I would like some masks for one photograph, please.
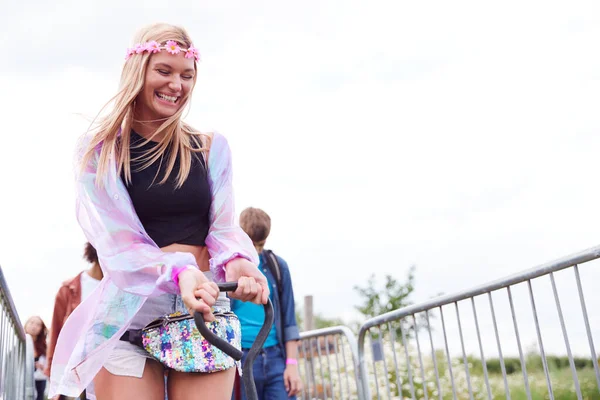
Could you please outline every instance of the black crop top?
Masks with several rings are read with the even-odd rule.
[[[147,233],[160,248],[174,243],[205,246],[205,242],[209,229],[209,212],[211,204],[211,194],[202,153],[193,153],[190,173],[181,188],[176,189],[176,181],[179,168],[179,157],[166,183],[158,184],[164,176],[168,155],[163,156],[163,161],[160,172],[156,173],[160,164],[160,159],[141,171],[137,171],[139,163],[131,161],[131,184],[126,186],[136,212]],[[145,139],[132,130],[130,152],[132,160],[155,145],[151,142],[137,148]]]

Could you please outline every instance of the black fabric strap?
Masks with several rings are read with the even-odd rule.
[[[142,331],[141,329],[139,330],[129,330],[124,333],[119,340],[123,341],[128,342],[141,348],[144,348],[142,338]]]

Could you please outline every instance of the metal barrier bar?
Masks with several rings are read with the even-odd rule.
[[[376,360],[374,356],[372,357],[373,361],[373,371],[375,380],[375,384],[377,396],[377,400],[380,400],[381,398],[379,390],[378,376],[377,371]],[[371,349],[373,349],[373,339],[371,335],[370,337]]]
[[[4,310],[8,315],[13,324],[13,328],[15,332],[18,339],[25,343],[26,339],[25,332],[19,318],[7,284],[5,280],[3,272],[0,266],[0,297],[1,295]]]
[[[360,347],[361,336],[360,333],[365,333],[368,329],[389,321],[393,321],[407,316],[459,301],[463,300],[520,283],[564,269],[579,264],[596,259],[600,258],[600,246],[599,246],[577,253],[571,256],[562,258],[555,261],[514,274],[508,277],[478,286],[472,289],[449,295],[442,296],[397,310],[391,311],[370,319],[361,326],[358,339]]]
[[[312,380],[314,382],[314,377],[312,374],[312,369],[309,363],[312,362],[312,357],[310,362],[305,357],[302,363],[299,362],[299,364],[304,365],[304,376],[308,378],[305,379],[305,387],[302,394],[302,398],[305,399],[309,398],[308,395],[311,391],[311,387],[310,384]],[[305,341],[301,341],[301,348],[303,354],[308,354],[305,345]],[[312,376],[312,379],[310,377]]]
[[[303,399],[314,399],[318,398],[329,399],[337,399],[337,392],[341,398],[358,399],[363,400],[362,388],[358,379],[358,359],[357,344],[355,336],[349,328],[344,326],[329,327],[300,333],[302,352],[299,356],[299,362],[305,366],[305,371],[303,379],[305,389],[302,394]],[[331,368],[330,357],[332,351],[335,351],[337,374]],[[321,368],[317,375],[314,366],[318,363]],[[328,362],[327,377],[325,371],[324,362]],[[312,372],[307,372],[307,368],[312,365]],[[307,343],[310,350],[306,351]],[[343,371],[339,371],[342,364]],[[316,349],[312,346],[314,341]],[[322,360],[324,356],[326,361]]]
[[[325,347],[326,359],[330,382],[332,382],[331,389],[331,396],[333,399],[334,395],[333,380],[333,375],[330,362],[329,345],[328,341],[328,337],[326,335],[325,340],[326,344]]]
[[[0,399],[13,400],[28,400],[33,399],[34,392],[33,363],[33,345],[27,344],[32,340],[25,332],[20,320],[1,267],[0,268]]]
[[[575,264],[574,269],[580,302],[585,324],[587,336],[591,353],[592,360],[595,371],[597,384],[600,390],[600,370],[598,365],[598,361],[596,357],[596,352],[594,347],[594,343],[592,338],[590,326],[585,302],[582,289],[578,266]]]
[[[26,356],[25,363],[25,398],[33,400],[35,397],[35,381],[34,379],[35,363],[33,355],[34,355],[34,343],[32,338],[30,335],[26,335],[26,354],[31,356]]]
[[[523,353],[522,348],[518,327],[514,306],[513,299],[510,287],[506,287],[511,311],[515,335],[517,343],[524,383],[528,400],[532,400],[529,384],[529,381],[527,373],[526,364]]]
[[[488,296],[490,308],[495,334],[498,351],[501,370],[503,377],[503,381],[504,385],[505,393],[507,400],[511,400],[510,392],[507,380],[506,368],[505,365],[502,350],[500,339],[498,331],[497,322],[491,292],[489,292]]]
[[[550,400],[554,400],[554,396],[552,388],[552,384],[551,379],[549,375],[549,371],[546,357],[544,349],[543,342],[539,325],[538,315],[536,309],[533,291],[531,283],[531,280],[527,280],[531,305],[538,339],[538,343],[542,359],[544,371],[546,378],[547,384]]]
[[[419,341],[419,337],[417,327],[417,323],[415,315],[413,315],[413,321],[415,329],[415,336],[419,361],[419,365],[421,374],[421,378],[424,385],[426,388],[427,384],[426,381],[424,365]],[[427,390],[424,390],[424,400],[428,400],[428,395]]]
[[[486,361],[482,344],[479,326],[474,298],[471,298],[471,302],[472,306],[473,314],[476,330],[478,341],[481,359],[482,359],[482,365],[484,374],[484,378],[486,386],[488,398],[490,400],[492,400],[492,396],[487,369]]]
[[[400,376],[400,372],[398,368],[398,365],[396,351],[394,343],[395,343],[395,334],[390,322],[387,323],[388,331],[389,331],[392,338],[391,343],[394,362],[395,371],[396,377],[396,382],[397,388],[400,392],[402,389],[402,384]]]
[[[317,350],[319,367],[321,378],[322,385],[323,389],[323,400],[328,399],[327,392],[327,385],[325,382],[325,378],[323,364],[321,351],[321,347],[319,343],[319,338],[316,338],[315,341],[317,345]],[[325,341],[325,346],[327,346],[327,344]]]
[[[4,351],[6,339],[7,335],[4,334],[6,328],[5,315],[5,314],[2,309],[2,312],[0,312],[0,366],[4,365],[4,355],[5,351]],[[2,391],[2,372],[0,369],[0,394]]]
[[[344,373],[345,377],[347,392],[349,396],[351,392],[350,388],[349,377],[349,373]],[[344,361],[345,371],[347,372],[348,370],[347,368],[345,350],[344,351],[345,346],[341,345],[343,346],[340,346],[342,354],[342,357]],[[336,338],[338,341],[341,340],[337,335]],[[353,358],[357,355],[353,353]]]
[[[435,353],[435,348],[433,342],[432,335],[432,331],[429,316],[429,311],[425,311],[427,325],[427,329],[429,334],[430,343],[431,347],[432,357],[435,373],[438,392],[439,400],[443,400],[443,396],[442,393],[440,380],[436,354]]]
[[[410,363],[410,359],[408,351],[408,347],[406,344],[407,342],[405,332],[403,328],[402,327],[402,321],[404,320],[400,320],[399,328],[401,332],[402,344],[404,348],[407,366],[408,377],[410,385],[411,391],[411,396],[413,400],[416,400],[415,394],[415,390],[413,381],[411,364]],[[401,392],[402,388],[400,388]]]
[[[469,372],[469,368],[465,349],[463,336],[461,323],[459,310],[457,301],[454,303],[457,317],[458,327],[459,333],[464,364],[469,394],[469,399],[473,400],[473,392],[471,384],[471,380]]]
[[[533,370],[541,378],[535,378],[535,396],[540,395],[540,390],[547,390],[547,397],[552,400],[555,396],[552,378],[555,373],[551,371],[542,333],[532,281],[549,275],[551,287],[547,292],[553,294],[559,321],[573,379],[573,392],[579,400],[584,397],[577,370],[581,364],[576,364],[567,330],[567,325],[554,278],[556,272],[569,268],[573,268],[596,380],[600,391],[600,373],[579,272],[578,265],[600,258],[600,246],[592,248],[462,292],[443,296],[386,313],[370,319],[361,326],[358,336],[358,369],[365,399],[392,397],[390,382],[398,385],[398,395],[403,398],[408,397],[408,387],[412,398],[430,398],[447,399],[451,393],[453,399],[487,396],[488,400],[499,394],[493,394],[488,361],[484,353],[479,315],[475,302],[478,296],[487,295],[489,303],[488,316],[491,320],[497,348],[497,358],[495,362],[494,388],[503,387],[506,398],[511,400],[511,390],[524,391],[529,400],[535,397],[530,383],[529,357],[525,357],[523,349],[523,332],[537,338],[538,357],[531,359],[536,364],[541,358],[541,365]],[[528,297],[534,329],[521,332],[524,326],[519,326],[517,312],[528,305],[524,297],[518,304],[520,309],[515,309],[515,292],[511,290],[520,283],[526,284],[524,295]],[[518,361],[512,359],[508,365],[501,338],[507,327],[514,340],[508,349],[518,349]],[[465,320],[467,316],[460,312],[460,301],[471,301],[475,330],[466,329]],[[418,329],[428,329],[431,360],[423,360]],[[493,292],[505,293],[501,290],[506,288],[507,305],[502,308],[508,315],[496,314]],[[406,368],[399,368],[396,346],[403,346],[406,360]],[[434,342],[430,317],[435,321],[437,315],[440,320],[441,328]],[[374,344],[384,354],[383,348],[391,348],[392,352],[368,360],[368,355],[374,353]],[[403,323],[410,317],[415,322],[415,329],[407,332]],[[520,371],[523,380],[520,384],[512,377],[509,384],[508,375]],[[455,316],[444,312],[444,306],[455,306]],[[483,379],[473,379],[472,370],[476,365],[478,374],[483,373]],[[474,349],[480,353],[471,363],[470,358]],[[438,363],[437,341],[440,356],[447,361]],[[426,322],[423,326],[416,326],[422,316]],[[474,332],[476,343],[466,339]],[[401,334],[394,335],[398,323]],[[434,371],[436,387],[426,379],[433,380]],[[383,329],[386,325],[390,335],[386,336]],[[367,348],[367,336],[371,341],[371,348]],[[461,347],[450,345],[455,340]],[[376,391],[376,396],[371,397],[371,390]],[[591,368],[585,373],[590,376]],[[501,335],[498,323],[503,329]],[[467,352],[467,344],[471,346]],[[587,389],[589,394],[589,378]]]
[[[439,308],[442,325],[442,327],[444,338],[444,342],[446,353],[447,360],[450,379],[452,389],[453,399],[457,400],[456,386],[455,385],[454,376],[452,368],[452,364],[447,337],[447,333],[443,311],[441,305]]]
[[[334,335],[334,348],[337,371],[339,385],[339,389],[340,399],[344,399],[343,391],[343,387],[341,375],[341,371],[338,353],[339,352],[338,341],[338,337]]]
[[[378,345],[382,355],[383,364],[384,368],[384,376],[387,378],[388,374],[388,372],[386,360],[384,355],[385,351],[383,343],[383,334],[381,328],[381,324],[378,328],[379,330],[377,338]],[[388,398],[391,398],[391,392],[390,387],[389,380],[385,378],[386,387]]]
[[[553,273],[549,273],[556,304],[561,326],[562,331],[565,342],[566,348],[568,355],[569,362],[571,369],[574,383],[578,400],[582,400],[582,396],[578,378],[570,346],[562,312]]]

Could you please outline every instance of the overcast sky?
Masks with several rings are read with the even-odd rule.
[[[412,300],[419,303],[441,292],[453,293],[598,244],[600,113],[600,3],[593,1],[414,2],[388,1],[178,1],[121,1],[3,2],[0,16],[2,112],[3,125],[0,149],[0,261],[22,320],[39,313],[49,325],[55,296],[61,282],[87,267],[81,256],[84,238],[74,218],[72,158],[75,140],[88,126],[83,116],[93,117],[116,91],[125,52],[138,28],[153,22],[169,22],[187,27],[203,59],[188,121],[200,130],[217,130],[228,137],[233,153],[237,211],[250,206],[262,208],[272,216],[273,226],[268,246],[289,261],[297,302],[312,293],[316,312],[349,320],[357,319],[354,285],[364,285],[369,275],[391,274],[403,280],[410,265],[416,265],[416,289]],[[592,283],[600,280],[598,263],[581,267],[594,336],[600,337],[600,295]],[[543,318],[552,348],[557,353],[565,352],[552,318]],[[566,286],[563,307],[576,307],[578,297]],[[581,354],[586,351],[582,325],[573,327]],[[541,288],[539,296],[543,309],[552,304],[551,291]]]

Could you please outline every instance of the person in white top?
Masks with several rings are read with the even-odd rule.
[[[95,263],[90,269],[80,274],[81,290],[81,299],[82,301],[88,297],[96,288],[99,284],[101,280],[103,275],[98,263]]]
[[[24,327],[25,332],[32,337],[34,344],[34,352],[35,368],[34,375],[36,391],[36,400],[44,400],[45,389],[47,382],[47,378],[43,372],[46,365],[46,353],[47,345],[46,341],[48,330],[40,316],[32,316],[27,321]]]
[[[92,293],[99,284],[103,277],[103,273],[99,263],[97,253],[94,247],[89,242],[85,244],[83,258],[92,265],[88,270],[83,271],[75,277],[64,282],[56,295],[54,311],[50,333],[50,339],[47,354],[47,361],[44,372],[49,378],[51,371],[51,366],[55,348],[59,334],[68,317],[78,305]],[[88,387],[85,393],[85,399],[91,400],[95,400],[93,384]]]

